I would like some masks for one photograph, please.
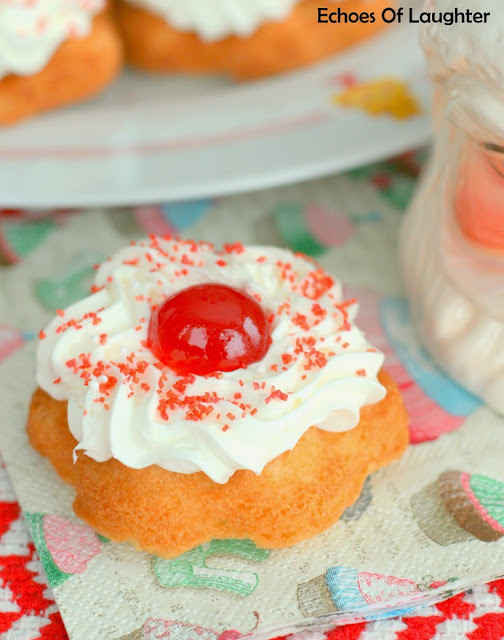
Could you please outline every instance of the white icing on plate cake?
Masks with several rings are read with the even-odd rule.
[[[105,8],[105,0],[93,0],[83,3],[76,0],[39,0],[39,2],[0,2],[0,79],[9,74],[29,75],[37,73],[46,66],[60,45],[70,38],[87,36],[91,30],[93,17]]]

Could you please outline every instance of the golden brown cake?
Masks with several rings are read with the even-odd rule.
[[[255,0],[233,1],[232,11],[227,10],[230,0],[221,0],[220,16],[223,23],[215,23],[216,16],[212,15],[210,20],[205,20],[206,12],[194,5],[194,14],[179,16],[180,6],[174,7],[174,2],[162,3],[158,0],[136,1],[116,0],[117,21],[123,36],[128,60],[134,66],[152,72],[226,73],[239,80],[248,80],[286,71],[312,63],[337,53],[378,33],[388,25],[381,19],[382,10],[394,4],[387,0],[352,0],[324,3],[319,0],[302,0],[296,3],[291,0],[275,0],[272,4],[270,16],[263,16],[264,3],[254,12]],[[325,7],[334,12],[339,8],[346,13],[375,13],[375,21],[333,24],[319,24],[317,20],[319,7]],[[179,27],[169,20],[170,15],[179,20]],[[237,21],[235,13],[239,8],[241,21]],[[226,12],[231,15],[225,23]],[[279,5],[275,16],[275,5]]]
[[[52,37],[45,41],[38,42],[34,36],[26,35],[27,47],[33,54],[27,61],[21,50],[17,58],[13,52],[4,60],[0,48],[0,125],[12,124],[22,119],[53,108],[80,101],[92,96],[104,88],[117,76],[122,66],[122,45],[109,12],[103,11],[90,20],[89,32],[84,35],[72,35],[64,39],[53,53],[51,47],[55,41]],[[39,4],[45,4],[38,2],[30,4],[26,11],[36,12]],[[9,25],[0,25],[0,46],[3,33]],[[48,29],[52,25],[48,19]]]
[[[33,447],[47,457],[62,479],[73,484],[76,490],[74,512],[101,534],[117,542],[126,541],[161,557],[174,557],[201,543],[214,539],[249,538],[262,548],[282,548],[312,537],[334,524],[346,508],[355,502],[368,475],[400,457],[408,444],[408,418],[397,387],[389,375],[382,371],[380,378],[387,390],[387,397],[377,404],[363,409],[359,425],[350,431],[334,433],[311,427],[291,451],[286,452],[267,464],[260,476],[248,470],[238,470],[226,484],[215,483],[203,473],[181,474],[167,471],[155,465],[142,469],[132,469],[113,459],[100,463],[81,453],[73,466],[72,454],[77,442],[70,433],[66,416],[66,403],[56,401],[39,388],[33,396],[28,423],[28,434]]]
[[[99,268],[91,296],[60,312],[40,335],[37,374],[40,387],[33,396],[28,419],[29,441],[77,491],[73,510],[101,534],[115,541],[127,541],[158,556],[172,557],[213,538],[249,538],[262,548],[282,548],[312,537],[336,523],[344,509],[355,502],[368,475],[400,457],[408,444],[408,420],[397,386],[382,369],[383,355],[369,344],[354,323],[356,301],[343,299],[340,283],[309,260],[279,248],[230,245],[218,252],[209,244],[154,237],[121,250]]]

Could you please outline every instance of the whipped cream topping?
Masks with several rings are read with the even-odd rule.
[[[285,20],[299,0],[187,0],[183,2],[179,0],[130,0],[131,2],[157,14],[172,26],[178,30],[186,32],[195,32],[203,41],[210,42],[220,40],[230,36],[249,37],[262,25],[267,22]]]
[[[93,16],[104,8],[105,0],[1,0],[0,5],[0,78],[9,74],[28,75],[34,74],[45,67],[59,46],[69,38],[87,36],[91,30]]]
[[[99,462],[113,457],[129,467],[140,468],[156,464],[168,470],[183,473],[204,472],[215,481],[224,484],[237,469],[249,469],[259,474],[267,463],[293,447],[311,425],[332,432],[351,430],[359,421],[361,407],[381,401],[386,389],[376,380],[384,355],[371,347],[353,321],[357,308],[355,301],[344,301],[340,284],[313,263],[286,250],[267,247],[226,246],[222,252],[216,252],[210,244],[153,237],[123,249],[98,268],[92,295],[59,313],[39,336],[37,383],[56,400],[68,400],[68,423],[80,449]],[[229,285],[254,296],[268,313],[272,342],[264,359],[245,368],[206,377],[193,375],[179,376],[157,359],[147,346],[149,319],[153,306],[184,288],[209,282]]]

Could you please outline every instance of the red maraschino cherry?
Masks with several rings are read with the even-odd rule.
[[[247,294],[228,286],[220,284],[202,284],[189,287],[168,298],[154,310],[150,319],[148,339],[150,349],[157,358],[180,375],[192,373],[198,375],[210,375],[217,372],[232,371],[263,359],[270,343],[270,334],[267,316],[256,300]]]

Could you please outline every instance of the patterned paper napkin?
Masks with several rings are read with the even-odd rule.
[[[327,628],[335,623],[391,616],[504,574],[504,422],[438,371],[414,337],[395,259],[400,210],[409,196],[416,164],[397,169],[387,163],[371,173],[364,169],[347,176],[215,201],[201,201],[180,205],[32,220],[29,234],[19,234],[18,219],[3,225],[3,242],[21,262],[1,271],[0,357],[17,350],[0,368],[1,409],[0,440],[3,455],[71,638],[77,640],[152,640],[163,637],[192,640],[232,640],[239,635],[269,636],[309,628]],[[386,355],[386,366],[401,387],[411,418],[411,446],[402,460],[369,478],[359,500],[332,529],[309,541],[281,551],[264,551],[248,541],[213,541],[172,560],[161,560],[98,536],[72,514],[72,490],[59,481],[49,465],[29,448],[24,429],[29,396],[34,386],[34,335],[57,309],[86,294],[94,263],[128,242],[149,232],[174,231],[220,244],[229,241],[283,244],[308,253],[348,284],[348,295],[361,299],[360,325]]]

